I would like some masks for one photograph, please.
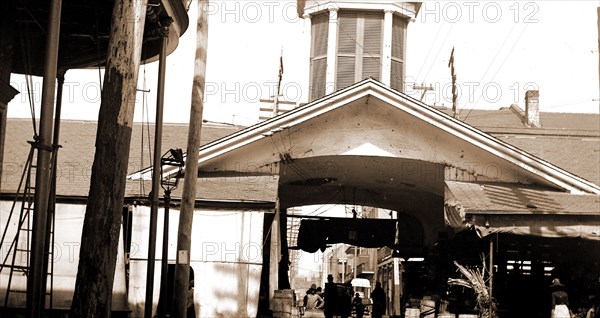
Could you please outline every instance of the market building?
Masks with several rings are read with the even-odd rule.
[[[289,261],[294,248],[314,253],[342,242],[349,247],[335,253],[365,257],[362,262],[335,272],[340,282],[352,281],[349,275],[382,282],[389,298],[385,314],[397,317],[417,301],[433,300],[438,311],[442,303],[448,311],[467,314],[476,310],[472,291],[449,286],[449,279],[459,279],[454,262],[473,268],[493,268],[493,280],[487,280],[499,313],[507,317],[533,317],[549,308],[544,292],[554,275],[573,288],[574,300],[598,294],[600,225],[600,122],[597,114],[565,114],[539,113],[539,91],[527,92],[524,106],[512,105],[493,111],[474,110],[468,118],[458,118],[452,109],[433,107],[403,93],[405,37],[410,20],[418,14],[419,3],[331,1],[327,7],[315,1],[298,1],[299,14],[310,21],[312,32],[310,102],[248,127],[205,125],[202,132],[203,144],[199,150],[198,175],[183,177],[196,178],[197,188],[189,263],[194,273],[194,308],[198,316],[246,316],[293,315],[282,302],[293,305],[291,298],[277,298],[290,287]],[[81,236],[96,130],[92,122],[64,122],[58,161],[52,275],[58,277],[50,305],[57,311],[69,309],[76,275],[76,247]],[[150,163],[130,155],[112,310],[123,315],[141,316],[145,305],[150,205],[148,197],[153,172]],[[24,175],[31,132],[26,121],[7,120],[2,179],[2,225],[10,239],[21,229],[6,216],[13,210],[13,199],[20,199],[20,178]],[[371,210],[360,217],[301,218],[297,233],[290,233],[286,226],[299,207],[318,204],[361,205]],[[25,280],[6,280],[21,263],[12,263],[0,273],[7,285],[0,286],[0,298],[8,308],[24,307]],[[174,248],[181,188],[174,189],[169,215],[169,264],[181,257]],[[181,125],[164,125],[163,144],[165,149],[184,148],[186,130]],[[138,124],[132,134],[131,153],[144,152],[152,147],[144,141],[144,126]],[[155,272],[154,309],[160,299],[160,272]],[[160,172],[179,176],[178,167],[164,164]],[[159,216],[162,220],[166,209],[162,200]],[[16,256],[16,250],[5,252],[1,256]]]

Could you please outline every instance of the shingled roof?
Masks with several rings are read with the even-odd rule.
[[[600,186],[600,114],[562,113],[540,113],[542,128],[527,128],[516,113],[507,108],[497,110],[473,110],[462,120],[518,148],[558,166]],[[92,121],[84,121],[62,120],[58,172],[58,196],[84,198],[89,194],[89,176],[94,155],[94,146],[97,123]],[[28,140],[32,140],[33,131],[31,121],[26,119],[8,119],[7,124],[7,131],[1,192],[10,194],[16,191],[22,169],[25,163],[29,149]],[[133,129],[128,173],[132,173],[146,167],[151,166],[152,160],[150,153],[153,146],[154,126],[135,123]],[[186,148],[188,128],[186,124],[165,124],[163,130],[163,152],[171,148]],[[204,124],[202,132],[202,145],[238,131],[244,127],[209,124]],[[238,180],[227,185],[234,191],[239,192],[242,199],[263,198],[269,197],[257,189],[246,189],[240,186],[244,180]],[[145,196],[150,190],[150,183],[132,180],[128,181],[127,196]],[[199,187],[200,197],[215,198],[219,196],[218,192],[212,193],[217,187],[211,186]],[[223,182],[204,178],[204,182]],[[446,112],[450,110],[440,109]]]
[[[57,194],[58,200],[84,200],[88,194],[91,169],[95,151],[95,141],[97,126],[97,122],[89,121],[62,120],[61,124],[60,137],[61,147],[58,152],[57,179]],[[33,130],[31,120],[25,119],[8,119],[7,124],[7,132],[1,188],[1,194],[11,194],[16,192],[23,169],[31,146],[27,142],[33,139]],[[136,122],[133,127],[129,161],[128,174],[136,171],[143,167],[152,166],[151,150],[154,144],[154,125],[144,125]],[[227,187],[239,194],[240,199],[253,199],[266,197],[260,192],[260,186],[256,189],[241,188],[244,182],[232,182],[221,179],[216,180],[198,179],[204,185],[198,188],[198,197],[208,199],[218,199],[222,191],[217,184],[227,182]],[[163,153],[172,148],[179,148],[186,149],[188,128],[186,124],[165,124],[163,128]],[[217,125],[208,123],[203,125],[201,135],[203,144],[233,133],[241,128],[237,126]],[[146,197],[151,189],[151,182],[128,181],[126,197]],[[179,194],[175,191],[174,196]]]
[[[600,186],[600,114],[584,113],[572,113],[540,112],[540,120],[542,127],[538,128],[525,126],[518,114],[508,108],[504,108],[497,110],[480,110],[476,109],[462,112],[459,117],[460,120],[535,156],[541,158]],[[449,114],[451,110],[444,108],[437,108]]]

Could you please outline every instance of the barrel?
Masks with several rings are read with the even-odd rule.
[[[272,306],[273,314],[273,318],[292,318],[292,313],[295,302],[294,297],[295,299],[294,290],[290,289],[285,289],[283,290],[275,290],[273,300]]]
[[[435,312],[436,304],[435,300],[428,298],[423,298],[420,303],[420,313],[422,318],[434,318],[435,316]]]
[[[419,318],[420,316],[420,309],[418,308],[406,308],[405,313],[405,318]]]

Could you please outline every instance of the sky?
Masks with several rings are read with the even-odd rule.
[[[423,97],[429,105],[451,105],[451,79],[448,61],[453,47],[459,95],[458,108],[463,118],[474,108],[497,109],[516,103],[522,107],[525,90],[539,89],[541,111],[599,113],[598,14],[599,1],[508,1],[486,2],[464,1],[425,1],[418,16],[408,27],[406,61],[406,93],[420,99],[422,93],[413,89],[413,83],[435,87]],[[258,101],[272,98],[279,68],[279,57],[283,56],[284,69],[280,99],[300,103],[307,102],[310,34],[306,21],[296,16],[296,1],[209,1],[209,31],[204,120],[250,126],[258,121],[258,109],[269,105]],[[190,8],[190,26],[180,39],[179,46],[167,59],[164,121],[182,123],[189,121],[194,56],[197,1],[192,1]],[[100,103],[100,75],[98,69],[68,70],[65,79],[62,119],[97,120]],[[138,93],[134,121],[155,121],[157,62],[140,66],[138,88],[151,92]],[[30,112],[24,76],[13,74],[11,84],[22,92],[9,104],[8,117],[30,118]],[[41,96],[41,79],[35,77],[34,92],[35,108],[38,113]]]

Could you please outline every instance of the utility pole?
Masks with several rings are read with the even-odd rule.
[[[147,0],[132,1],[122,0],[115,0],[112,13],[111,32],[108,46],[103,88],[101,94],[101,101],[95,145],[96,149],[91,174],[90,188],[82,232],[78,269],[70,317],[110,317],[112,294],[122,216],[135,102],[136,88],[140,63],[147,4]]]
[[[452,107],[453,117],[456,118],[458,117],[457,110],[457,95],[456,76],[454,64],[454,47],[453,47],[451,52],[450,59],[448,65],[451,69],[452,85]]]
[[[413,85],[413,90],[421,90],[422,92],[420,99],[420,101],[423,101],[423,99],[427,91],[433,91],[434,89],[435,88],[431,85],[427,86],[423,83],[420,85]]]
[[[191,233],[196,194],[196,184],[198,176],[198,164],[203,112],[203,101],[205,88],[208,36],[208,0],[199,0],[198,5],[196,40],[196,49],[189,125],[187,147],[187,154],[185,164],[185,173],[179,221],[175,275],[173,294],[173,317],[187,317],[190,264]]]
[[[283,70],[283,49],[281,50],[278,77],[278,81],[276,86],[276,90],[274,96],[273,107],[273,111],[272,116],[274,117],[278,115],[279,111],[279,102],[280,88],[282,80]]]

